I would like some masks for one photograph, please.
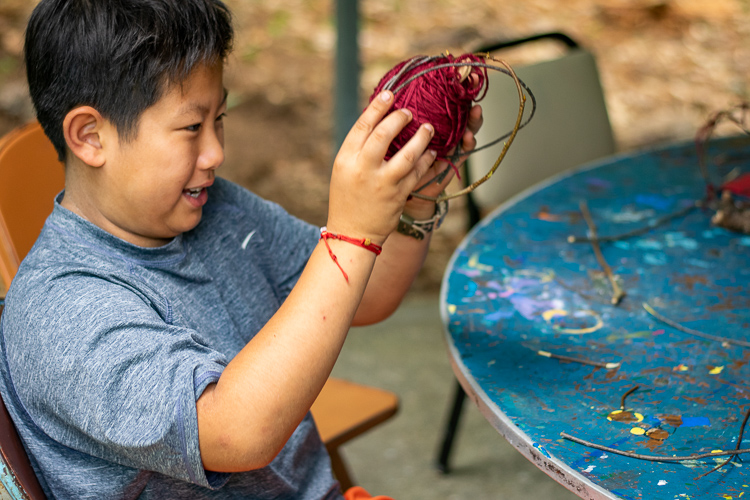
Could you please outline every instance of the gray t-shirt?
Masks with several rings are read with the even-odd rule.
[[[269,467],[245,473],[223,474],[204,471],[200,456],[195,402],[209,383],[216,382],[227,364],[276,312],[294,285],[318,240],[318,229],[286,214],[282,209],[223,179],[215,180],[200,225],[159,248],[140,248],[117,238],[56,204],[35,246],[24,261],[9,290],[0,328],[0,392],[15,422],[43,488],[50,498],[71,499],[341,499],[339,488],[331,474],[330,461],[309,413]]]

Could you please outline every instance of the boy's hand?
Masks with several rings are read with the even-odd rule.
[[[437,197],[447,187],[455,175],[455,171],[446,160],[441,160],[434,163],[424,176],[416,187],[418,188],[449,168],[447,175],[441,182],[434,182],[418,192],[426,196]],[[474,105],[470,112],[466,130],[462,138],[461,151],[466,152],[472,151],[476,146],[476,140],[475,135],[481,127],[483,122],[482,111],[480,105]],[[431,218],[436,210],[434,202],[414,197],[405,204],[404,212],[416,220],[422,220]],[[457,170],[464,164],[468,156],[463,154],[455,164]],[[449,156],[455,152],[451,151]]]
[[[408,111],[398,110],[385,116],[393,101],[392,92],[385,91],[372,101],[348,134],[335,160],[332,174],[327,228],[332,232],[359,238],[369,238],[377,244],[382,244],[390,233],[395,229],[409,194],[418,184],[435,159],[435,152],[425,150],[435,130],[429,125],[423,125],[400,151],[388,161],[383,161],[390,144],[412,117]]]

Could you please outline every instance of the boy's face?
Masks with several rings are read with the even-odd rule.
[[[101,172],[102,176],[96,194],[98,214],[93,219],[83,214],[93,222],[114,235],[139,246],[152,247],[163,245],[177,235],[192,229],[199,223],[208,195],[206,190],[214,181],[216,169],[224,162],[223,114],[226,109],[226,93],[222,82],[223,65],[197,67],[182,84],[172,85],[157,103],[145,110],[139,120],[136,137],[128,142],[115,138]]]

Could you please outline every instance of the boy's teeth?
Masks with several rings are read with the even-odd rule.
[[[200,194],[202,190],[202,188],[199,188],[195,189],[189,189],[187,190],[190,196],[197,198]]]

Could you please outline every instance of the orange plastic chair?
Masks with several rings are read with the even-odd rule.
[[[32,247],[53,207],[54,196],[64,188],[64,171],[55,151],[37,121],[10,132],[0,140],[0,277],[7,288],[16,273],[20,262]],[[339,452],[340,446],[395,415],[398,409],[398,397],[391,392],[330,377],[312,408],[313,415],[324,443],[331,457],[334,473],[345,491],[352,485],[351,476]],[[26,467],[36,481],[22,447],[16,446],[8,436],[18,436],[5,408],[0,400],[0,451],[5,457],[6,445],[21,452],[27,466],[20,465],[19,470]],[[44,497],[28,495],[31,500]],[[0,464],[0,479],[2,476],[2,464]]]
[[[45,220],[52,210],[54,196],[64,187],[64,168],[58,160],[54,147],[44,134],[38,121],[11,131],[0,140],[0,277],[7,289],[22,259],[32,247],[40,232]]]

